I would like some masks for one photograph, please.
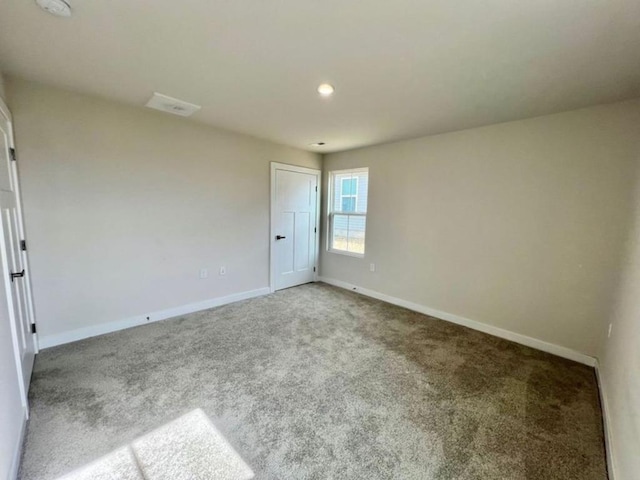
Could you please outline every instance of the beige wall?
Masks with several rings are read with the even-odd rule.
[[[0,72],[0,99],[1,97],[4,102],[6,100],[5,83],[4,79],[4,75]]]
[[[269,178],[271,161],[320,168],[320,156],[221,130],[151,110],[125,106],[108,101],[10,78],[7,83],[10,105],[14,114],[26,227],[39,334],[43,337],[269,286]],[[199,279],[199,268],[209,268],[209,279]],[[218,268],[226,265],[227,276],[218,276]]]
[[[638,176],[638,185],[634,216],[627,240],[627,245],[621,271],[620,286],[611,317],[612,329],[610,338],[604,340],[600,357],[600,379],[607,413],[615,479],[620,480],[636,478],[640,469],[640,176]],[[640,148],[635,154],[640,165]]]
[[[362,259],[329,253],[322,248],[321,275],[561,346],[593,356],[605,332],[605,320],[611,300],[630,208],[634,171],[640,139],[640,101],[633,101],[328,155],[324,159],[324,171],[353,167],[370,167],[369,214],[367,220],[366,258]],[[376,263],[376,273],[369,272],[369,263]]]

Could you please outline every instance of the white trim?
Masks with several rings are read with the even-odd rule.
[[[584,364],[594,368],[596,362],[595,358],[574,350],[527,336],[453,314],[441,311],[422,305],[398,298],[334,279],[320,276],[319,281],[358,293],[421,313],[457,324],[530,347]]]
[[[270,234],[269,243],[269,248],[270,256],[269,261],[270,293],[276,292],[275,255],[275,238],[276,234],[275,229],[274,220],[276,213],[275,182],[276,174],[276,170],[283,170],[308,174],[316,176],[317,181],[316,204],[316,215],[315,254],[314,265],[316,270],[314,274],[314,281],[317,281],[319,262],[320,239],[321,199],[322,174],[321,170],[275,162],[270,162],[270,225],[269,230]]]
[[[327,253],[348,256],[363,259],[365,256],[365,254],[353,252],[351,252],[344,250],[340,250],[331,248],[327,248]],[[329,221],[331,222],[332,218],[330,217]]]
[[[611,423],[609,417],[609,413],[610,409],[608,403],[605,387],[600,369],[600,365],[598,360],[596,360],[595,369],[602,413],[606,457],[606,461],[609,480],[615,480],[616,476],[616,469],[614,463],[612,443]]]
[[[10,124],[12,123],[12,116],[8,107],[1,97],[0,98],[0,113],[2,113]],[[11,138],[10,140],[10,144],[13,148],[13,138]],[[11,137],[13,137],[13,132],[11,132]]]
[[[39,348],[43,349],[76,341],[96,336],[171,318],[220,306],[240,301],[265,295],[271,293],[268,287],[247,291],[222,297],[215,298],[138,316],[112,322],[100,324],[73,330],[53,335],[40,336],[39,341]]]
[[[22,420],[20,432],[17,441],[16,445],[14,449],[13,455],[10,466],[8,479],[17,479],[22,453],[24,438],[26,433],[27,417],[27,409],[24,407],[23,412],[24,414]]]
[[[332,170],[328,173],[342,174],[354,172],[359,173],[367,172],[368,174],[369,168],[370,167],[358,167],[354,168],[341,169],[333,170]]]

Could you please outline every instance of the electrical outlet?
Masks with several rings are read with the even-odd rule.
[[[375,272],[376,268],[375,263],[370,263],[370,272]]]
[[[221,266],[219,270],[219,275],[222,276],[226,275],[226,268],[225,266]]]
[[[201,268],[199,272],[199,278],[202,279],[208,278],[208,269],[205,268]]]
[[[610,338],[612,330],[612,328],[613,324],[611,323],[610,322],[608,329],[608,338]]]

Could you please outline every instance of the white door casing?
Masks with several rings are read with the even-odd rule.
[[[24,230],[16,163],[12,157],[15,153],[13,139],[13,133],[10,112],[0,99],[0,273],[3,277],[4,292],[0,294],[6,296],[7,313],[10,321],[19,379],[23,380],[20,386],[24,407],[28,407],[27,397],[37,346],[37,337],[32,331],[32,324],[35,324],[33,304],[31,296],[31,287],[28,274],[28,262],[26,252],[23,248]]]
[[[320,170],[271,162],[271,192],[270,287],[273,291],[315,281],[317,277],[316,269],[318,256],[319,220]]]

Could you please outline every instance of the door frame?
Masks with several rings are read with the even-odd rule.
[[[27,252],[26,250],[21,250],[21,260],[25,271],[24,284],[24,289],[26,297],[26,310],[27,318],[31,325],[35,325],[36,321],[32,292],[30,269]],[[22,197],[17,166],[17,161],[11,161],[11,173],[16,199],[16,207],[18,219],[18,234],[21,239],[26,240],[22,204]],[[24,391],[22,359],[20,357],[18,345],[18,337],[13,339],[17,367],[21,385],[21,392],[23,395],[23,405],[25,408],[27,419],[29,415],[28,406],[28,392]],[[9,147],[15,151],[15,144],[13,120],[11,113],[5,102],[0,97],[0,115],[6,119],[9,131]],[[38,338],[37,333],[32,333],[31,336],[33,342],[34,354],[39,352]],[[13,327],[12,332],[14,336],[18,333]],[[1,272],[0,274],[6,274],[6,272]]]
[[[317,281],[318,277],[320,233],[321,204],[320,200],[321,196],[322,185],[321,180],[322,174],[322,170],[276,162],[270,162],[270,237],[269,241],[270,249],[270,284],[269,286],[271,293],[275,293],[276,279],[275,244],[276,188],[275,190],[276,170],[284,170],[299,173],[303,173],[316,176],[317,180],[316,205],[316,217],[315,221],[316,237],[314,256],[314,281]]]

